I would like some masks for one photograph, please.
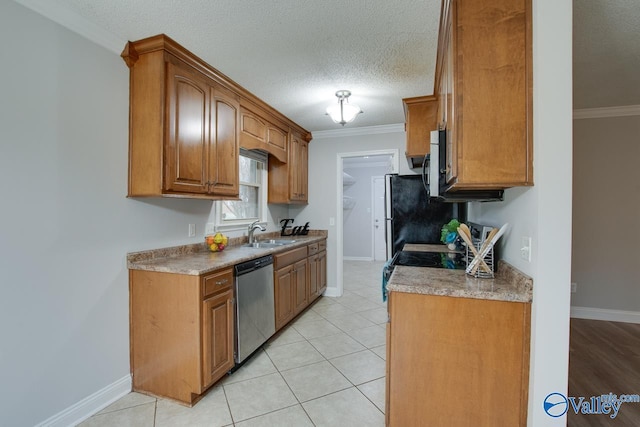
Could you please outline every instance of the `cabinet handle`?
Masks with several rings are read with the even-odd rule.
[[[224,280],[217,281],[216,280],[215,285],[222,285],[228,283],[228,279],[222,279]]]

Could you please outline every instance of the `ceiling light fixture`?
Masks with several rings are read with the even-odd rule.
[[[362,113],[362,110],[356,105],[348,103],[348,99],[351,94],[351,92],[347,90],[338,90],[335,94],[338,99],[338,104],[333,104],[327,108],[326,112],[335,123],[339,123],[343,126],[347,123],[352,122],[358,114]]]

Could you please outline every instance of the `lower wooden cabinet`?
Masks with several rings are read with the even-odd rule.
[[[320,242],[311,244],[305,247],[293,249],[289,251],[274,255],[274,280],[275,302],[275,318],[276,330],[280,329],[312,303],[318,297],[326,290],[326,239]]]
[[[526,426],[527,418],[530,325],[530,304],[523,303],[392,292],[389,296],[389,310],[390,320],[387,331],[387,368],[386,411],[387,425],[394,427],[418,426],[445,427],[465,427]]]
[[[294,314],[298,314],[307,307],[309,303],[308,284],[308,259],[305,259],[298,262],[293,265],[293,274],[295,286],[294,291]]]
[[[234,315],[233,290],[229,289],[207,299],[203,303],[203,322],[202,326],[203,358],[203,384],[205,388],[212,384],[227,373],[234,365]]]
[[[234,366],[233,270],[228,268],[202,276],[196,276],[137,270],[130,270],[130,355],[133,390],[176,400],[188,405],[194,404],[202,393]]]
[[[291,320],[294,316],[294,280],[293,267],[292,265],[274,271],[275,325],[277,331],[279,329]]]
[[[327,260],[326,241],[318,243],[318,252],[311,256],[311,245],[309,245],[309,301],[310,303],[322,294],[327,288]]]
[[[316,296],[321,296],[327,288],[327,251],[321,251],[318,256],[318,269],[317,273],[318,281],[318,286]]]

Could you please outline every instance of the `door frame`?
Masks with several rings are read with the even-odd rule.
[[[337,243],[336,254],[336,265],[337,285],[335,295],[329,294],[324,295],[337,297],[343,295],[343,212],[342,204],[343,194],[343,172],[344,158],[382,155],[391,155],[392,173],[399,173],[399,149],[383,149],[381,150],[370,150],[355,152],[338,153],[336,157],[337,163],[337,185],[336,192],[337,196],[336,205],[336,239]]]
[[[378,175],[376,176],[371,176],[371,222],[374,229],[372,231],[371,248],[372,246],[372,260],[376,262],[376,253],[375,218],[375,181],[378,179],[382,180],[384,189],[385,183],[385,179],[384,175]],[[385,223],[384,213],[382,225],[386,224]],[[383,235],[386,240],[386,234],[383,229]],[[385,246],[385,259],[386,257],[386,244]],[[385,209],[385,207],[383,203],[383,213]]]

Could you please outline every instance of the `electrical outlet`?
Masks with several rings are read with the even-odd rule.
[[[532,238],[527,236],[523,236],[521,242],[521,258],[526,261],[531,262],[531,252]]]
[[[571,293],[576,293],[577,291],[577,284],[576,282],[572,282],[571,285]]]
[[[205,235],[211,235],[216,233],[215,227],[215,223],[208,222],[210,223],[206,223],[205,228]]]
[[[188,236],[191,237],[195,237],[196,233],[195,224],[189,224],[188,232]]]

